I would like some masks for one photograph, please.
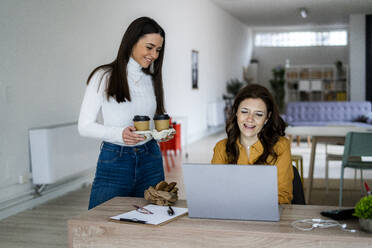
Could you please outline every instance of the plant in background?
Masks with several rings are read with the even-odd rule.
[[[372,219],[372,196],[366,196],[362,198],[361,198],[359,202],[357,203],[355,207],[355,211],[353,215],[358,217],[362,219]]]
[[[227,92],[234,97],[235,97],[238,92],[243,86],[245,83],[235,78],[234,79],[230,79],[227,83],[226,88]]]
[[[270,80],[270,84],[273,91],[274,97],[277,104],[280,112],[282,113],[284,108],[284,103],[285,91],[284,87],[285,83],[284,74],[285,76],[285,70],[283,66],[276,66],[272,71],[273,75],[273,79]]]
[[[337,72],[337,76],[338,78],[342,78],[346,76],[344,75],[345,73],[343,68],[343,64],[342,61],[338,60],[335,63],[336,68]]]
[[[227,81],[226,88],[228,94],[227,95],[223,94],[223,98],[225,102],[224,115],[225,113],[225,120],[226,122],[231,114],[233,101],[238,92],[243,86],[247,84],[246,82],[243,82],[235,78],[234,78]]]

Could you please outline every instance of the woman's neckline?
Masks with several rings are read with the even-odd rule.
[[[248,149],[252,146],[256,144],[259,140],[258,138],[253,142],[249,142],[249,143],[247,146],[246,143],[240,138],[242,137],[239,137],[239,141],[241,145],[247,149]]]
[[[140,64],[134,59],[130,56],[127,67],[128,69],[128,71],[135,72],[142,72],[142,68]]]

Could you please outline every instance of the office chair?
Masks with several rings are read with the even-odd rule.
[[[325,175],[325,180],[326,190],[326,194],[328,194],[329,190],[329,185],[328,181],[329,177],[329,161],[342,161],[343,157],[343,154],[337,154],[332,152],[328,152],[328,145],[326,142],[325,147],[326,158]],[[356,181],[357,177],[357,169],[354,169],[354,181]],[[340,144],[340,143],[335,144],[338,145],[344,145],[344,143]],[[362,170],[360,171],[361,175],[361,180],[362,178]]]
[[[302,155],[293,155],[292,153],[291,158],[292,164],[295,163],[295,166],[300,175],[302,183],[303,186],[303,159]]]
[[[372,162],[361,162],[361,156],[372,156],[372,132],[366,132],[362,133],[356,132],[349,132],[346,136],[342,163],[341,168],[340,188],[339,197],[339,207],[342,206],[343,186],[344,173],[344,169],[348,167],[350,168],[361,169],[361,170],[366,169],[372,169]],[[361,178],[361,179],[363,183],[363,178]]]
[[[305,201],[304,193],[301,178],[297,169],[294,165],[293,168],[294,177],[293,182],[293,198],[291,202],[291,204],[305,205],[306,204]]]

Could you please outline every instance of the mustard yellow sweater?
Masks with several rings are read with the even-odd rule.
[[[272,163],[267,163],[269,164],[277,166],[278,184],[278,199],[280,204],[290,204],[293,197],[292,193],[293,169],[291,163],[291,155],[290,144],[289,140],[281,136],[279,140],[274,146],[274,150],[278,156],[276,161]],[[263,147],[260,141],[258,141],[250,147],[249,152],[249,157],[245,148],[241,144],[238,138],[237,143],[239,150],[239,156],[237,164],[252,165],[256,161],[263,151]],[[226,147],[227,139],[219,141],[216,145],[215,144],[213,157],[211,163],[214,164],[226,164],[228,163],[226,151]],[[272,156],[268,156],[268,161],[272,160]]]

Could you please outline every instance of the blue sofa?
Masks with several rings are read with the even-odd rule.
[[[343,102],[289,102],[287,105],[285,119],[288,124],[292,126],[313,126],[336,125],[350,125],[364,127],[372,127],[372,118],[371,103],[367,101],[355,102],[357,101]]]

